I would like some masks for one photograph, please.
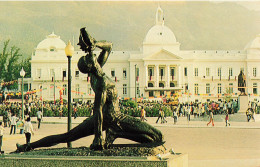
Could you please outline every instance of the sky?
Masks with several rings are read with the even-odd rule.
[[[241,50],[260,33],[260,1],[206,1],[202,2],[192,1],[103,1],[61,1],[55,2],[49,1],[45,2],[25,1],[16,2],[4,1],[0,1],[0,50],[5,40],[10,39],[12,45],[19,47],[24,56],[31,56],[31,54],[37,46],[37,44],[53,31],[58,35],[66,42],[75,39],[75,43],[77,42],[80,28],[84,27],[99,40],[107,40],[113,42],[114,50],[139,50],[141,46],[146,34],[155,22],[155,13],[159,4],[164,11],[165,17],[165,23],[173,32],[178,42],[181,42],[181,50]]]

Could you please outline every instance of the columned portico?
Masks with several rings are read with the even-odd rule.
[[[156,71],[156,76],[155,83],[155,87],[159,87],[159,65],[155,65]]]
[[[167,73],[167,78],[166,87],[170,87],[170,65],[167,65],[166,67],[167,71],[166,75]]]
[[[149,86],[148,85],[148,77],[147,79],[148,75],[148,65],[145,65],[145,87]]]

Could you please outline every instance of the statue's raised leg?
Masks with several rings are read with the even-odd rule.
[[[84,137],[95,134],[94,133],[94,121],[93,117],[89,117],[80,124],[68,132],[61,134],[48,136],[43,138],[28,145],[27,144],[21,145],[18,144],[17,147],[17,152],[22,152],[29,151],[36,148],[43,147],[48,147],[53,146],[60,143],[65,143],[74,141],[83,137]]]

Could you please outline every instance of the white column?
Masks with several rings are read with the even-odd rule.
[[[156,81],[155,87],[159,87],[159,65],[156,65],[156,77],[155,81]]]
[[[184,86],[183,83],[183,79],[182,81],[183,77],[182,76],[184,75],[183,72],[181,65],[178,65],[178,82],[177,83],[178,87],[180,87]]]
[[[169,85],[170,81],[170,66],[168,65],[166,66],[167,70],[167,74],[166,87],[170,87],[170,83]]]
[[[148,85],[148,67],[149,66],[145,65],[145,86],[143,87],[147,87]],[[139,75],[140,75],[140,74],[139,73]]]

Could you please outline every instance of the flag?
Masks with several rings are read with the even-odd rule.
[[[152,80],[152,76],[150,74],[150,80]]]
[[[172,80],[174,80],[174,75],[172,75]]]
[[[60,94],[60,105],[64,105],[63,104],[62,92],[61,88],[59,92]]]
[[[87,82],[90,82],[90,77],[88,75],[87,80]]]
[[[117,82],[117,77],[115,77],[115,82]]]
[[[136,79],[137,83],[139,80],[139,76],[137,76]]]

